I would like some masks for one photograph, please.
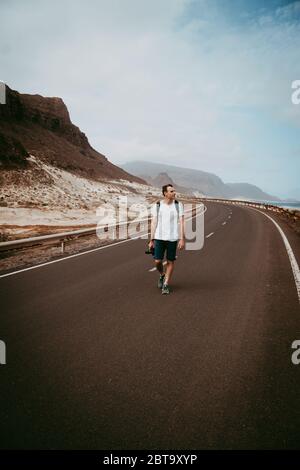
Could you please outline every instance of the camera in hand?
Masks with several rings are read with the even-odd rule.
[[[154,247],[150,248],[147,246],[147,251],[146,249],[145,254],[152,254],[153,256],[154,252]]]

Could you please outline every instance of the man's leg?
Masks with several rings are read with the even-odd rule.
[[[163,264],[164,252],[166,248],[166,244],[164,241],[160,240],[155,240],[154,243],[154,259],[156,267],[160,275],[158,282],[158,287],[161,289],[163,285],[164,279],[164,268]]]
[[[173,242],[168,240],[167,245],[167,263],[166,274],[164,280],[164,284],[162,290],[162,294],[169,294],[170,292],[169,285],[173,272],[174,268],[174,264],[176,257],[177,241]]]
[[[160,274],[162,275],[164,271],[163,265],[163,261],[161,260],[156,260],[155,258],[155,261],[156,267]]]
[[[154,253],[153,255],[156,267],[160,274],[162,275],[164,270],[163,263],[164,254],[166,247],[166,245],[164,241],[155,239],[154,242]]]
[[[168,285],[170,282],[174,268],[174,261],[167,260],[167,265],[165,279],[164,278],[164,283]]]
[[[174,268],[174,262],[176,258],[177,241],[173,242],[174,241],[168,241],[167,244],[167,265],[165,278],[164,282],[165,284],[169,284],[171,279]]]

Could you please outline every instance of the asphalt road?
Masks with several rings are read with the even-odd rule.
[[[157,273],[149,270],[153,267],[152,257],[144,254],[145,240],[135,240],[0,279],[1,306],[0,338],[6,342],[8,364],[0,366],[0,448],[92,449],[233,449],[300,448],[300,367],[291,363],[291,343],[300,337],[300,308],[291,266],[284,244],[276,226],[262,214],[249,208],[216,203],[206,203],[205,228],[205,244],[201,251],[179,251],[172,284],[173,293],[163,297],[157,287]],[[300,265],[300,240],[282,225]]]

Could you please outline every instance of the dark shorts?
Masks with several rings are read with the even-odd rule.
[[[165,251],[167,251],[166,258],[170,261],[175,261],[176,257],[176,253],[177,245],[178,241],[170,241],[154,239],[154,253],[153,255],[154,259],[159,260],[163,260]]]

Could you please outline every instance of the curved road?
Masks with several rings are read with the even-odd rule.
[[[290,262],[282,239],[275,225],[261,213],[247,207],[208,202],[205,217],[205,244],[201,251],[179,251],[170,296],[162,296],[156,286],[158,273],[152,271],[152,257],[144,255],[145,240],[135,240],[0,279],[1,305],[0,338],[6,342],[8,364],[0,366],[1,396],[0,421],[0,448],[153,449],[207,449],[300,448],[300,367],[291,363],[291,343],[300,337],[300,307]],[[300,265],[300,240],[285,226],[281,225]]]

